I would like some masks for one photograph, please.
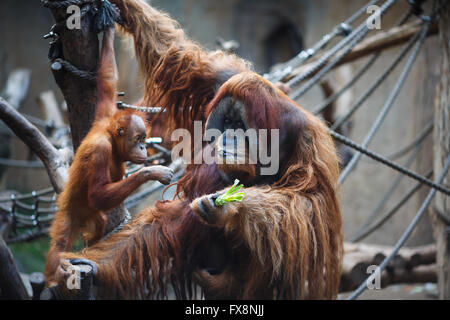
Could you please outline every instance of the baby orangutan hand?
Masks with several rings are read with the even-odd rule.
[[[138,173],[141,178],[145,181],[154,180],[156,180],[165,185],[169,184],[173,177],[173,170],[165,166],[157,165],[154,166],[144,167],[139,170]]]

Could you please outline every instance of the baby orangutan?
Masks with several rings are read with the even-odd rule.
[[[145,143],[147,130],[144,117],[137,113],[126,110],[116,110],[117,100],[116,87],[118,79],[113,47],[114,35],[114,27],[104,31],[100,62],[97,79],[98,93],[98,101],[95,121],[91,129],[77,150],[72,164],[69,170],[69,178],[62,192],[57,199],[58,210],[50,230],[51,244],[44,271],[46,278],[47,286],[53,283],[54,273],[59,263],[59,253],[66,251],[70,251],[74,240],[81,232],[88,247],[100,240],[104,234],[106,225],[106,211],[118,206],[135,190],[144,183],[150,180],[157,180],[164,184],[169,184],[173,174],[172,170],[163,166],[144,167],[132,175],[124,179],[125,171],[125,162],[129,161],[136,164],[142,164],[146,160],[147,154]]]

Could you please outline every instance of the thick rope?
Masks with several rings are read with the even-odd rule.
[[[299,54],[282,64],[283,65],[270,73],[265,75],[265,79],[266,78],[273,82],[277,82],[280,81],[292,72],[293,68],[294,68],[302,64],[312,57],[319,51],[326,47],[334,38],[340,35],[348,36],[351,31],[350,25],[366,12],[368,6],[372,5],[378,2],[380,0],[372,0],[361,8],[353,15],[349,18],[343,22],[334,27],[332,31],[328,34],[324,35],[321,40],[320,40],[310,48],[306,50],[302,50]]]
[[[367,62],[347,84],[337,92],[333,94],[319,105],[319,106],[312,108],[312,113],[316,115],[322,112],[331,105],[331,103],[338,99],[339,97],[355,84],[358,79],[363,75],[364,75],[367,70],[371,67],[378,58],[381,55],[378,53],[374,55],[367,61]]]
[[[416,215],[402,235],[398,241],[390,254],[383,260],[379,266],[378,270],[370,275],[346,300],[352,300],[356,299],[359,295],[367,289],[367,284],[372,282],[376,277],[381,277],[382,271],[386,268],[389,263],[396,255],[400,249],[405,243],[419,222],[425,212],[431,201],[436,193],[436,189],[433,188],[428,194],[418,211]],[[450,166],[450,156],[448,156],[443,169],[441,173],[436,181],[436,184],[440,184],[443,181]]]
[[[314,74],[326,64],[329,60],[329,59],[346,46],[349,45],[343,52],[324,67],[325,71],[318,72],[313,78],[317,82],[325,74],[347,54],[370,30],[367,25],[366,21],[365,21],[359,25],[357,29],[352,32],[349,36],[344,39],[333,48],[317,60],[314,65],[307,71],[296,76],[287,82],[287,86],[294,87],[304,80]],[[306,87],[312,85],[312,79],[301,88],[290,95],[294,100],[303,94],[307,90]],[[396,2],[396,0],[387,0],[380,8],[380,17],[384,14],[388,8]]]
[[[69,62],[60,58],[57,58],[52,61],[52,69],[57,70],[59,66],[54,63],[59,63],[65,70],[76,76],[80,78],[91,82],[95,82],[96,80],[96,72],[88,71],[81,70],[79,69]]]
[[[348,121],[349,119],[363,104],[376,90],[386,79],[393,71],[396,67],[403,59],[417,41],[419,39],[420,33],[418,33],[412,38],[410,40],[393,62],[387,67],[385,71],[366,91],[357,101],[347,112],[347,113],[336,120],[331,127],[334,131]]]
[[[398,173],[397,177],[386,191],[381,199],[370,214],[368,216],[366,220],[355,234],[357,234],[368,227],[372,222],[378,215],[393,195],[395,190],[399,186],[405,175]],[[410,155],[405,164],[404,163],[405,168],[410,169],[410,167],[414,162],[419,154],[423,145],[424,144],[419,144],[416,148],[412,154]]]
[[[372,225],[367,226],[366,228],[362,229],[350,239],[350,242],[356,242],[360,241],[368,236],[383,225],[387,221],[413,196],[423,185],[419,182],[405,194],[395,206],[384,215],[376,222]],[[431,177],[433,171],[431,171],[425,176]]]
[[[425,22],[423,27],[420,33],[419,39],[415,47],[413,52],[409,58],[399,78],[385,104],[380,112],[365,138],[362,144],[362,148],[366,148],[373,138],[393,105],[414,63],[423,44],[427,33],[430,22]],[[361,156],[361,151],[355,154],[339,176],[339,183],[343,183],[348,176],[359,160]]]
[[[314,114],[316,115],[328,108],[328,107],[332,105],[330,104],[336,100],[344,93],[355,84],[358,79],[363,75],[364,75],[367,70],[371,68],[371,67],[381,55],[381,51],[373,55],[366,63],[346,85],[341,89],[337,92],[332,95],[319,105],[319,106],[312,108]],[[409,12],[404,15],[396,25],[400,26],[407,22],[411,16],[414,10],[410,10]]]
[[[429,186],[434,188],[439,191],[447,195],[450,195],[450,190],[447,186],[440,185],[402,166],[395,163],[389,159],[370,150],[362,146],[342,135],[330,129],[331,136],[342,143],[347,145],[356,150],[361,154],[364,154],[381,163],[408,176],[409,177]]]
[[[417,135],[413,140],[413,141],[406,146],[395,152],[387,156],[388,159],[394,160],[400,158],[416,147],[421,144],[432,131],[434,126],[433,121],[429,121],[431,122],[426,126],[425,126],[424,130]]]

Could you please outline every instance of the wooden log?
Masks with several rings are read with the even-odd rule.
[[[366,39],[356,46],[333,67],[333,69],[343,64],[351,62],[374,53],[394,47],[405,43],[411,39],[414,35],[420,31],[421,27],[421,21],[417,21],[398,27],[394,27],[387,31],[375,35]],[[281,81],[286,82],[299,74],[306,72],[313,67],[315,63],[322,55],[319,55],[310,62],[295,69]],[[438,28],[436,23],[432,23],[427,34],[429,36],[437,34]],[[311,77],[321,69],[312,74],[308,77]],[[336,56],[340,54],[340,50],[336,55]]]
[[[443,12],[439,20],[439,48],[441,52],[441,71],[440,78],[435,99],[434,132],[434,145],[433,166],[435,176],[438,176],[441,172],[445,162],[450,153],[450,40],[450,12],[447,5],[447,10]],[[432,219],[433,231],[436,243],[437,251],[438,284],[439,298],[449,300],[450,298],[450,197],[437,193],[434,200],[434,208],[430,210],[432,213]],[[443,185],[450,185],[450,174],[447,175],[442,182]],[[447,0],[439,0],[438,5],[443,5]]]
[[[392,250],[391,246],[374,245],[362,243],[346,243],[344,245],[344,257],[342,270],[341,289],[355,288],[369,276],[368,267],[373,265],[377,266],[387,257]],[[390,262],[382,276],[384,277],[395,276],[398,274],[407,274],[404,279],[410,278],[413,279],[417,273],[413,272],[410,276],[411,270],[418,266],[434,264],[436,260],[435,258],[436,246],[433,244],[409,248],[402,248],[394,258]],[[401,280],[391,280],[387,279],[388,283],[395,282]]]
[[[397,259],[397,265],[402,265],[407,268],[411,268],[418,265],[436,263],[436,244],[429,244],[415,247],[407,247],[401,248],[394,260]],[[374,245],[362,243],[346,243],[344,245],[344,256],[351,256],[356,254],[363,257],[366,257],[365,260],[370,261],[374,264],[378,264],[382,262],[387,255],[392,251],[392,246]]]
[[[424,283],[431,282],[435,283],[437,280],[437,269],[436,264],[431,264],[425,265],[418,266],[410,270],[399,271],[389,274],[385,274],[381,281],[382,286],[385,286],[393,284],[404,283]]]
[[[428,283],[429,282],[435,283],[437,280],[437,269],[436,264],[429,264],[427,265],[422,265],[411,269],[395,270],[390,272],[386,270],[383,271],[381,275],[381,288],[391,285],[396,284]],[[340,292],[344,292],[353,290],[357,288],[360,284],[368,278],[369,274],[367,273],[363,276],[362,274],[359,276],[358,281],[354,281],[352,278],[347,275],[343,275],[340,286]]]

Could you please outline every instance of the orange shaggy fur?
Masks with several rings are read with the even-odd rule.
[[[162,105],[165,109],[171,128],[178,127],[192,128],[193,120],[204,120],[224,96],[232,96],[244,102],[249,121],[256,128],[284,128],[291,125],[295,133],[289,145],[281,145],[290,153],[286,161],[280,165],[280,172],[271,182],[246,186],[244,200],[239,203],[231,203],[222,207],[223,218],[213,225],[206,224],[195,214],[197,199],[229,187],[221,178],[215,165],[189,165],[178,185],[179,199],[157,203],[154,207],[144,210],[120,232],[78,254],[64,254],[65,258],[84,258],[92,260],[98,265],[99,297],[148,298],[165,298],[170,284],[178,298],[192,297],[194,285],[200,285],[207,298],[330,299],[337,297],[341,269],[342,251],[341,215],[337,189],[338,161],[333,142],[322,122],[291,100],[275,86],[253,72],[247,63],[235,56],[220,52],[209,52],[187,39],[184,33],[171,18],[139,0],[112,0],[119,8],[124,21],[123,30],[134,36],[136,53],[142,70],[146,77],[144,102],[148,105]],[[222,250],[230,255],[224,270],[218,275],[209,274],[203,267],[203,258],[209,244],[217,240]],[[295,117],[287,117],[287,110],[295,110]]]

